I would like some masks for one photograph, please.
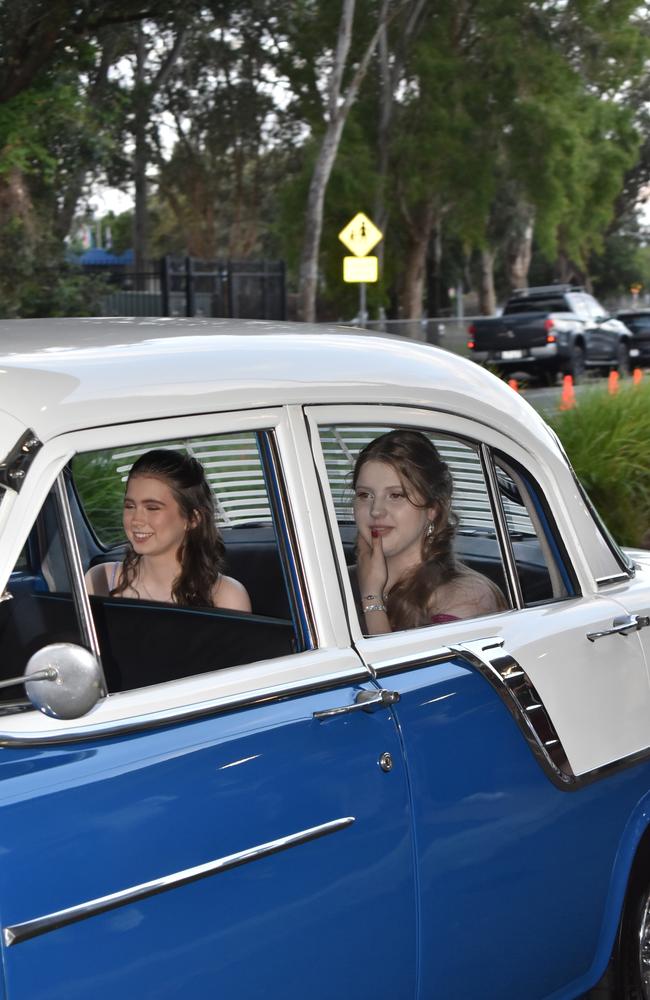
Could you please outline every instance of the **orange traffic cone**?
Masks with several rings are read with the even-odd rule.
[[[643,376],[643,371],[639,368],[635,368],[633,371],[633,383],[636,387],[641,383]]]
[[[609,374],[608,383],[608,393],[613,395],[618,392],[619,384],[619,374],[616,370],[612,370]]]
[[[515,392],[519,392],[519,387],[518,382],[516,379],[512,378],[508,380],[508,384]]]
[[[573,382],[573,378],[570,374],[563,377],[563,382],[562,393],[559,408],[561,411],[568,410],[574,407],[576,403]]]

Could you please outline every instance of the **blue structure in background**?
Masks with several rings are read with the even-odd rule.
[[[108,250],[97,247],[91,247],[78,257],[77,263],[81,266],[101,266],[116,267],[133,265],[134,261],[134,253],[133,249],[127,249],[121,254],[115,254]]]

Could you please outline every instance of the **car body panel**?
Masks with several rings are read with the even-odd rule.
[[[596,954],[603,972],[612,947],[615,928],[607,927],[606,901],[612,887],[615,850],[625,839],[629,815],[642,811],[650,777],[650,764],[595,781],[574,794],[557,788],[547,779],[495,691],[461,659],[382,677],[382,683],[402,693],[395,710],[404,738],[415,822],[419,834],[417,842],[421,922],[420,997],[498,1000],[526,995],[526,1000],[555,996],[577,996],[589,983],[588,973]],[[599,898],[600,906],[585,906],[585,899]],[[549,932],[552,937],[552,958],[549,962]]]
[[[327,997],[349,990],[351,995],[414,997],[415,904],[410,817],[397,730],[388,711],[315,721],[312,712],[352,702],[358,690],[342,686],[319,695],[218,716],[130,738],[81,743],[72,748],[15,749],[4,752],[0,768],[0,808],[2,812],[1,918],[4,929],[101,897],[336,820],[352,818],[350,826],[228,870],[69,924],[5,947],[5,973],[9,996],[87,998],[187,996],[212,997],[217,983],[220,997],[236,1000],[272,990],[273,981],[283,982],[283,997]],[[354,943],[369,911],[385,926],[392,926],[390,963],[367,966]],[[395,770],[385,774],[377,764],[381,753],[391,752]],[[29,871],[30,891],[25,893],[24,873]]]
[[[602,533],[553,433],[523,399],[472,362],[416,342],[339,328],[242,321],[98,320],[0,322],[0,439],[8,455],[28,427],[43,441],[18,488],[0,494],[0,592],[31,582],[15,569],[53,483],[67,497],[71,458],[79,453],[232,432],[255,432],[268,451],[267,488],[274,490],[274,523],[308,639],[297,651],[172,680],[110,694],[84,717],[63,722],[29,710],[0,717],[0,920],[7,1000],[128,996],[253,998],[263,992],[287,998],[489,997],[497,1000],[578,997],[601,977],[613,949],[635,855],[650,838],[650,629],[589,640],[623,614],[650,616],[650,556],[632,551],[629,565]],[[318,432],[325,422],[418,427],[473,443],[483,459],[499,453],[528,472],[544,503],[537,518],[553,540],[568,583],[563,597],[476,618],[371,637],[363,636]],[[65,537],[86,568],[81,515]],[[483,533],[486,549],[502,543]],[[85,592],[79,571],[72,585]]]

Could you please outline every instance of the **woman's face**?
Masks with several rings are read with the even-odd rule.
[[[143,475],[130,478],[127,485],[123,511],[123,523],[126,534],[136,553],[151,556],[167,554],[176,554],[183,540],[188,524],[171,489],[167,483],[160,479]]]
[[[406,556],[411,562],[420,561],[422,557],[422,542],[428,523],[434,516],[434,509],[417,506],[423,499],[411,492],[412,502],[397,471],[389,464],[376,460],[369,460],[362,465],[359,472],[355,489],[354,510],[356,524],[360,534],[370,545],[372,536],[381,536],[383,552],[387,558]]]

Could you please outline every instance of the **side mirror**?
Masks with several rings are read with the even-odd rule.
[[[71,643],[56,643],[41,648],[29,659],[23,676],[0,681],[0,689],[19,684],[24,684],[29,698],[34,707],[50,717],[65,720],[78,718],[88,713],[104,694],[103,679],[100,664],[94,655],[84,648]]]

